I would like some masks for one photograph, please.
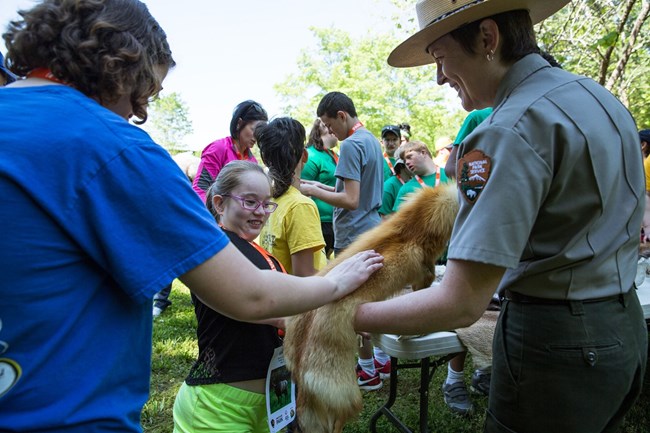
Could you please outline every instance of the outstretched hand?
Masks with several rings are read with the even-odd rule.
[[[313,193],[313,191],[317,189],[321,189],[327,191],[334,192],[335,188],[328,185],[323,184],[317,181],[307,180],[301,179],[300,184],[300,190],[303,195],[310,197]]]
[[[355,290],[362,284],[375,272],[383,267],[384,257],[372,250],[367,250],[358,253],[341,262],[329,271],[324,277],[329,279],[336,284],[336,289],[339,298],[347,295]]]

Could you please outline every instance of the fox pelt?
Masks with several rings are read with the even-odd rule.
[[[290,318],[287,323],[284,350],[286,363],[297,386],[297,417],[301,430],[306,433],[320,433],[341,432],[346,422],[358,415],[362,408],[362,398],[357,381],[355,369],[358,344],[357,336],[353,328],[353,317],[359,304],[387,299],[401,291],[409,284],[416,288],[428,287],[434,279],[436,260],[443,254],[450,237],[459,206],[456,186],[452,184],[445,184],[434,188],[426,187],[412,194],[397,212],[377,226],[362,235],[323,269],[318,274],[323,275],[341,261],[361,251],[372,249],[383,255],[385,264],[353,293],[335,302],[306,313]]]

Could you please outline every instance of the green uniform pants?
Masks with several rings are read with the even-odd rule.
[[[636,291],[632,289],[626,295],[600,302],[572,302],[561,305],[550,305],[508,301],[504,302],[493,340],[493,363],[488,412],[484,432],[550,433],[582,433],[617,432],[625,415],[641,392],[647,359],[648,333]]]

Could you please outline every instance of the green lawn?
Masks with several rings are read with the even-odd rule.
[[[195,334],[196,323],[188,289],[179,282],[175,280],[171,296],[172,306],[154,321],[151,388],[151,396],[144,408],[142,419],[143,428],[146,433],[167,433],[173,431],[172,409],[176,393],[193,362],[197,353]],[[481,432],[487,401],[486,397],[473,396],[475,415],[470,418],[464,418],[453,415],[444,404],[440,386],[446,375],[446,365],[438,368],[431,383],[429,397],[429,428],[436,433],[466,433]],[[402,370],[399,374],[399,395],[393,409],[410,428],[416,430],[418,417],[418,395],[419,379],[416,370]],[[650,433],[650,379],[648,377],[646,389],[627,419],[621,433]],[[382,390],[364,394],[364,408],[358,420],[347,425],[343,432],[350,433],[369,432],[369,420],[373,413],[388,399],[388,383]],[[385,433],[398,431],[382,417],[379,422],[377,431]],[[467,384],[471,372],[468,368]]]

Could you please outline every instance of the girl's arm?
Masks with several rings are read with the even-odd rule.
[[[330,271],[326,276],[298,277],[269,270],[260,270],[241,254],[234,245],[229,244],[221,251],[200,265],[180,277],[181,281],[207,305],[224,315],[243,321],[248,321],[289,316],[311,310],[340,298],[355,290],[373,273],[383,266],[383,257],[373,251],[364,251],[342,262]]]

